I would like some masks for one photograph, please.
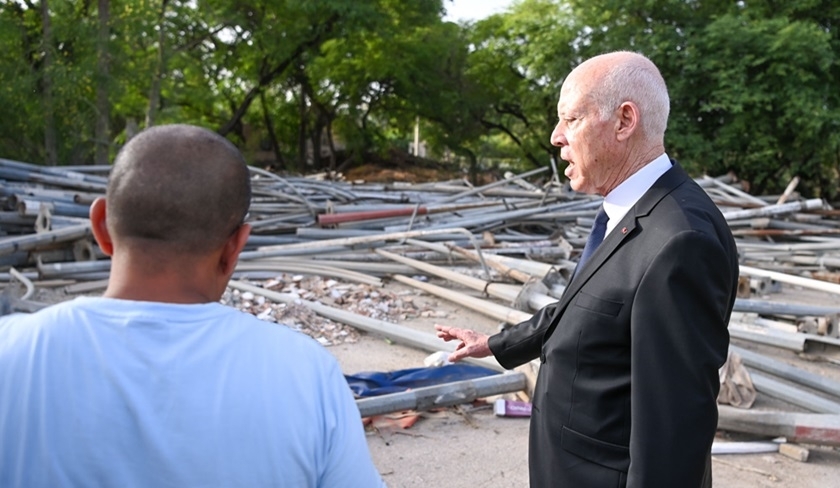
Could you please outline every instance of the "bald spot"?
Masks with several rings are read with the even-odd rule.
[[[670,103],[666,84],[660,72],[654,63],[642,54],[628,51],[617,51],[596,56],[584,61],[570,74],[569,78],[586,87],[587,95],[592,98],[599,107],[602,119],[606,119],[623,102],[632,101],[638,105],[642,115],[642,125],[645,136],[660,143],[666,130]]]
[[[247,213],[250,202],[250,179],[246,164],[240,152],[228,141],[214,132],[188,125],[156,126],[139,134],[129,141],[117,156],[109,181],[107,192],[107,227],[114,240],[129,245],[140,245],[150,250],[202,254],[221,248],[227,239],[241,223]]]

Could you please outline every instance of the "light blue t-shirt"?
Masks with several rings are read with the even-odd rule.
[[[0,318],[0,487],[83,487],[380,487],[384,484],[371,459],[358,410],[336,360],[315,341],[284,326],[270,323],[217,303],[184,305],[85,297],[56,305],[30,315],[19,314]]]

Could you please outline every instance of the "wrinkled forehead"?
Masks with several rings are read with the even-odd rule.
[[[580,112],[588,110],[592,104],[592,98],[590,92],[585,86],[578,82],[570,76],[564,82],[562,86],[557,104],[557,108],[558,116],[575,112]]]

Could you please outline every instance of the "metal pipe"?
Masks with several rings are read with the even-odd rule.
[[[822,240],[810,242],[802,242],[793,244],[781,243],[776,243],[772,244],[760,242],[746,242],[742,240],[736,242],[739,249],[748,252],[754,250],[771,251],[781,253],[787,253],[803,251],[834,251],[840,248],[840,244],[838,244],[838,239],[831,239],[829,240]]]
[[[474,188],[464,192],[439,200],[438,203],[446,203],[457,200],[464,197],[482,193],[490,189],[505,185],[515,180],[523,179],[535,175],[542,173],[550,169],[547,167],[542,167],[508,178],[507,178],[479,187]]]
[[[402,206],[398,208],[358,211],[347,211],[339,213],[333,213],[319,214],[317,217],[317,224],[323,226],[351,222],[381,219],[387,218],[440,213],[447,213],[460,211],[468,209],[487,207],[496,205],[496,202],[483,202],[466,203],[457,205],[425,206],[415,205],[408,207]]]
[[[362,417],[366,417],[407,410],[423,411],[471,402],[484,397],[525,390],[527,386],[527,379],[524,373],[518,372],[510,372],[486,377],[412,389],[407,391],[356,400],[356,404]]]
[[[10,275],[19,281],[25,286],[26,290],[25,294],[19,300],[27,300],[35,293],[35,288],[31,280],[28,279],[28,278],[13,267],[9,271]]]
[[[806,333],[791,333],[742,323],[730,322],[728,328],[731,338],[747,340],[758,343],[786,349],[796,352],[807,352],[837,358],[840,354],[840,339]]]
[[[805,335],[796,333],[792,334],[750,325],[730,322],[728,328],[731,338],[746,340],[756,343],[773,346],[797,352],[805,352]]]
[[[238,263],[235,269],[239,272],[256,271],[269,271],[326,276],[366,284],[373,286],[379,287],[383,286],[383,282],[379,278],[358,272],[339,268],[322,264],[311,264],[302,262],[300,260],[293,262],[268,262],[264,261],[258,262],[242,262]]]
[[[790,237],[814,235],[814,236],[835,235],[840,234],[840,229],[759,229],[740,229],[731,231],[734,237],[743,237],[747,236],[754,237]]]
[[[747,218],[753,218],[762,216],[777,215],[802,211],[820,209],[824,207],[826,203],[821,199],[811,199],[800,202],[796,202],[774,205],[770,205],[752,209],[724,212],[723,215],[726,220],[735,220]]]
[[[489,295],[512,303],[518,295],[520,287],[486,281],[459,273],[442,267],[419,261],[398,255],[378,248],[375,252],[380,255],[397,262],[405,264],[428,274],[442,278],[467,287],[477,291],[482,291]]]
[[[35,222],[35,216],[22,216],[19,212],[15,211],[0,211],[0,224],[3,224],[4,227],[8,228],[7,225],[15,225],[26,226],[31,227]]]
[[[840,284],[831,283],[772,271],[741,265],[740,268],[740,273],[752,276],[757,276],[766,277],[779,282],[786,283],[835,294],[840,294]]]
[[[394,275],[393,279],[413,287],[420,289],[438,297],[443,298],[483,314],[490,317],[504,322],[513,325],[520,323],[531,318],[532,314],[524,312],[481,299],[428,283],[424,283],[402,275]]]
[[[730,351],[737,353],[740,357],[744,365],[811,388],[830,395],[840,398],[840,383],[829,378],[809,372],[788,364],[742,348],[734,345],[730,345]]]
[[[752,441],[748,442],[726,441],[714,441],[712,445],[711,455],[738,454],[753,454],[779,452],[780,444],[775,442],[768,442]]]
[[[725,192],[735,196],[745,201],[762,207],[767,205],[767,203],[759,198],[756,197],[738,189],[730,185],[708,176],[704,176],[702,179],[703,182],[720,189]]]
[[[768,437],[785,437],[788,441],[830,446],[840,446],[840,415],[745,410],[719,404],[718,409],[719,414],[718,428],[723,430],[755,434]]]
[[[69,262],[64,262],[45,264],[38,262],[37,267],[39,274],[42,278],[56,278],[79,273],[102,272],[109,272],[111,268],[111,262],[110,259],[107,260]]]
[[[267,258],[264,260],[253,261],[255,269],[264,263],[281,262],[279,263],[292,262],[299,264],[306,263],[321,266],[329,266],[345,270],[357,271],[369,274],[377,275],[403,274],[417,272],[414,268],[396,263],[379,261],[375,262],[371,262],[325,259],[309,258],[305,259],[279,258]]]
[[[468,228],[480,225],[492,224],[496,225],[501,222],[508,221],[516,221],[535,214],[569,208],[574,208],[590,202],[563,202],[541,207],[515,210],[504,212],[495,212],[491,214],[485,214],[477,217],[459,218],[455,218],[448,222],[442,222],[434,223],[426,227],[428,229],[440,229],[448,227],[459,227]],[[404,230],[405,226],[385,227],[385,232],[391,232]]]
[[[0,179],[7,179],[15,181],[21,181],[34,182],[62,187],[79,189],[89,191],[105,192],[106,188],[105,184],[79,180],[67,177],[10,168],[6,168],[0,167]]]
[[[836,229],[836,226],[832,226],[810,223],[794,222],[786,220],[772,219],[768,217],[762,217],[760,218],[751,219],[748,221],[751,228],[756,229],[773,229],[796,230],[816,230],[818,231]],[[730,221],[731,226],[732,221]]]
[[[411,200],[422,201],[437,203],[447,203],[440,200],[439,196],[434,196],[433,194],[459,194],[463,193],[465,188],[463,185],[456,185],[454,180],[453,182],[435,182],[424,185],[409,185],[399,182],[391,184],[386,184],[378,186],[376,191],[381,192],[387,196],[387,192],[393,192],[399,194],[399,200],[405,203]],[[521,190],[502,189],[498,188],[493,188],[481,192],[483,197],[519,198],[524,199],[542,199],[543,195]],[[416,196],[421,194],[432,195],[430,198]],[[458,182],[463,182],[463,179],[459,179]],[[558,198],[564,195],[557,195]],[[411,199],[408,195],[412,195]]]
[[[387,337],[402,344],[430,352],[444,351],[452,352],[456,349],[454,344],[441,341],[434,334],[426,333],[395,324],[357,314],[318,303],[301,299],[297,295],[279,293],[249,284],[233,280],[229,282],[228,286],[241,291],[249,291],[253,293],[281,303],[303,305],[319,315],[360,329],[364,331]],[[506,371],[494,358],[468,358],[463,361],[483,366],[499,371]]]
[[[489,261],[495,261],[508,267],[538,278],[541,278],[552,272],[557,270],[557,266],[537,261],[513,258],[506,256],[497,254],[498,251],[505,251],[497,249],[482,249],[485,255],[485,259]],[[457,257],[447,245],[434,243],[412,239],[406,239],[407,243],[418,247],[422,247],[439,253],[448,257]],[[532,247],[522,248],[523,253],[527,253]],[[514,250],[515,252],[516,248],[507,248],[508,251]]]
[[[812,256],[781,255],[777,259],[797,264],[812,265],[822,268],[830,267],[831,268],[840,268],[840,257],[832,257],[824,255],[822,256]]]
[[[393,240],[402,240],[414,237],[425,237],[455,232],[460,233],[468,237],[480,255],[480,247],[473,234],[464,228],[448,228],[437,230],[426,230],[378,234],[379,235],[324,240],[315,243],[311,242],[266,247],[254,252],[244,253],[250,258],[284,255],[285,252],[303,249],[308,252],[329,247],[349,247],[360,244],[368,244]],[[482,266],[485,273],[489,278],[490,273],[482,259]]]
[[[818,396],[802,389],[791,386],[757,373],[753,372],[749,375],[757,391],[816,413],[823,413],[840,414],[840,403],[835,402]]]
[[[786,202],[786,201],[794,191],[798,184],[799,184],[800,180],[799,176],[794,176],[789,183],[781,195],[776,202],[778,204],[782,204]]]
[[[310,214],[314,216],[316,212],[312,203],[301,194],[296,186],[291,184],[285,179],[280,176],[257,167],[249,166],[248,168],[250,172],[254,173],[281,183],[289,190],[298,197],[300,203],[304,204],[307,208]]]
[[[38,247],[56,243],[70,241],[91,235],[91,226],[88,222],[87,224],[69,227],[54,231],[14,238],[9,238],[0,240],[0,255],[10,254],[17,251],[34,249]]]
[[[107,177],[98,176],[76,171],[71,168],[62,166],[46,166],[0,158],[0,167],[10,168],[28,172],[53,175],[68,179],[91,182],[102,184],[107,184]]]
[[[840,307],[832,307],[804,304],[800,304],[766,301],[750,299],[736,298],[734,305],[733,311],[742,312],[748,312],[769,315],[790,315],[799,316],[840,314]]]
[[[534,277],[505,265],[492,257],[488,256],[485,259],[489,267],[506,277],[524,284],[532,280]],[[478,261],[478,256],[475,254],[465,249],[452,244],[446,246],[453,250],[453,251],[471,260]]]

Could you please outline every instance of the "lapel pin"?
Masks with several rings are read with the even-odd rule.
[[[622,234],[626,234],[628,231],[627,227],[623,227],[621,230]]]

